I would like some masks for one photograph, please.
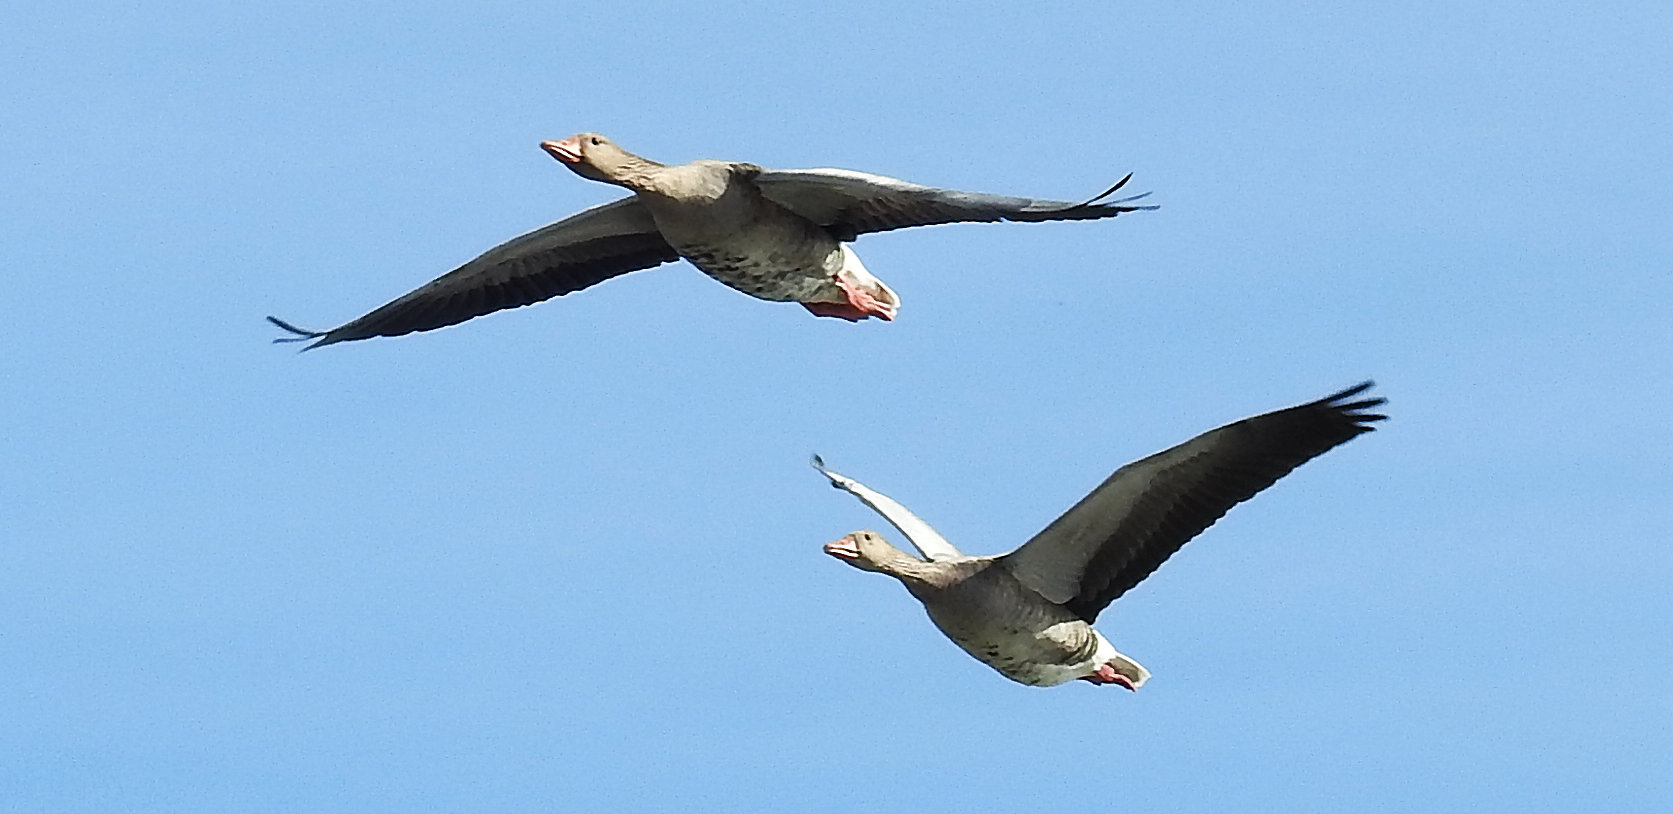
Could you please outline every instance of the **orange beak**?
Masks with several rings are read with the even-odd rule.
[[[857,546],[848,535],[840,539],[827,544],[823,548],[825,553],[839,558],[851,560],[859,558],[859,552]]]
[[[582,159],[580,141],[578,135],[559,141],[543,141],[540,147],[558,160],[567,164],[579,163]]]

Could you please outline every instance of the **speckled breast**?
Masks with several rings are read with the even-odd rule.
[[[691,263],[716,280],[744,293],[769,301],[822,301],[841,298],[842,293],[833,280],[833,272],[825,267],[827,261],[811,262],[804,252],[795,253],[803,256],[788,256],[775,252],[750,252],[733,248],[718,249],[701,245],[674,247]]]
[[[1022,600],[1027,594],[1010,579],[1000,574],[993,579],[972,579],[950,590],[952,602],[925,602],[929,617],[939,629],[967,653],[1015,681],[1032,686],[1052,686],[1070,681],[1083,672],[1096,650],[1096,638],[1088,625],[1059,608]]]

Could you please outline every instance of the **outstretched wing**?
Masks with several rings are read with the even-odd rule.
[[[634,197],[597,206],[501,244],[456,269],[352,321],[328,331],[309,331],[270,316],[269,321],[299,336],[275,341],[317,340],[309,348],[378,336],[396,336],[448,326],[504,309],[523,306],[586,288],[615,276],[679,259],[677,254],[661,236],[651,216]]]
[[[1130,173],[1103,193],[1082,204],[996,195],[928,187],[889,177],[842,169],[808,169],[762,172],[754,181],[767,198],[825,227],[842,239],[853,239],[856,235],[909,227],[958,222],[1079,220],[1113,217],[1121,213],[1158,207],[1130,205],[1149,193],[1111,201],[1102,200],[1123,187],[1131,177]]]
[[[1182,546],[1224,515],[1231,507],[1255,495],[1303,463],[1369,430],[1386,416],[1365,412],[1384,403],[1382,397],[1354,400],[1373,385],[1367,382],[1317,401],[1235,422],[1123,467],[1019,549],[1000,559],[1020,581],[1089,622],[1106,606],[1149,575]]]
[[[963,554],[925,522],[896,501],[852,479],[829,470],[820,456],[814,455],[811,462],[814,468],[826,477],[834,487],[853,495],[882,516],[901,532],[926,560],[935,561],[963,558]]]

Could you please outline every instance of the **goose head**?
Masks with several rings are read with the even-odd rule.
[[[574,172],[589,179],[617,183],[630,168],[643,164],[645,160],[624,150],[606,137],[596,133],[584,132],[559,141],[545,141],[540,144],[543,149]]]
[[[852,566],[863,570],[899,574],[908,563],[918,561],[886,541],[880,534],[869,530],[853,532],[824,546],[823,550],[828,554]]]

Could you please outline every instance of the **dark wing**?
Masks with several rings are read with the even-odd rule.
[[[634,197],[630,197],[589,209],[506,242],[435,280],[352,321],[326,332],[304,330],[270,316],[269,321],[299,336],[275,341],[317,340],[309,348],[378,336],[396,336],[448,326],[504,309],[524,306],[585,288],[616,276],[678,259],[678,254],[664,241],[650,215]]]
[[[844,240],[858,235],[901,228],[957,222],[1032,221],[1095,219],[1156,207],[1129,205],[1146,194],[1110,201],[1099,202],[1124,186],[1131,174],[1088,202],[1076,203],[994,195],[928,187],[884,176],[842,169],[764,171],[754,180],[765,197],[827,228]]]
[[[1182,546],[1225,514],[1231,507],[1255,495],[1303,463],[1373,428],[1370,424],[1387,417],[1366,411],[1385,403],[1381,397],[1354,400],[1373,385],[1367,382],[1314,402],[1245,419],[1211,431],[1182,444],[1120,468],[1101,485],[1020,548],[1000,559],[1020,581],[1091,623],[1105,606],[1147,577]]]

